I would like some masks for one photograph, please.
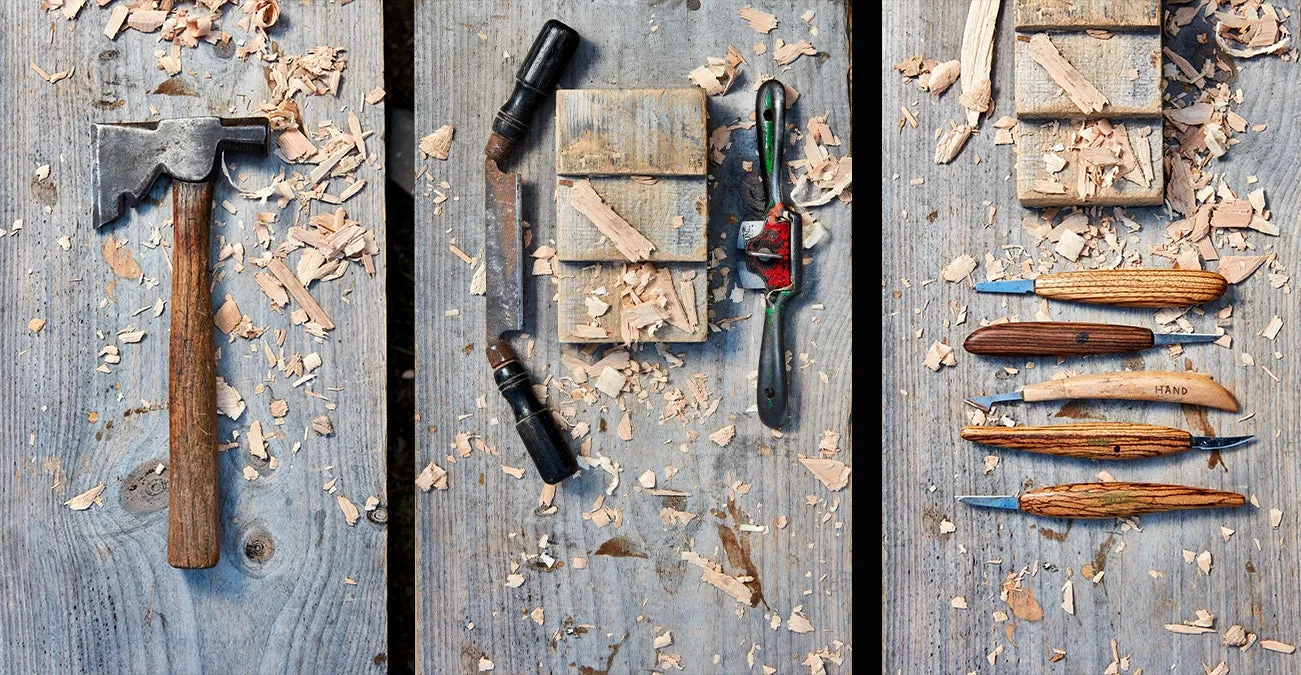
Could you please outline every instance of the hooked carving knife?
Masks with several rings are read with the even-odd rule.
[[[520,210],[520,175],[502,172],[501,165],[510,155],[515,143],[525,136],[536,108],[552,90],[576,49],[580,38],[577,32],[557,20],[546,21],[517,73],[515,88],[494,119],[491,135],[485,147],[485,231],[486,299],[485,324],[487,343],[485,353],[501,395],[509,402],[516,420],[516,428],[528,452],[545,483],[556,484],[578,471],[575,455],[558,430],[548,408],[542,405],[534,393],[532,379],[507,342],[505,335],[523,330],[523,273],[524,257]]]
[[[1144,350],[1155,346],[1212,342],[1222,336],[1214,334],[1180,333],[1155,333],[1145,327],[1091,323],[1063,322],[1006,322],[978,328],[964,340],[963,347],[969,353],[992,356],[1067,356],[1109,354]]]
[[[1186,486],[1150,483],[1126,482],[1101,482],[1059,485],[1041,488],[1015,495],[987,496],[957,496],[957,501],[974,506],[1024,511],[1032,515],[1063,518],[1121,518],[1148,513],[1190,509],[1239,507],[1245,504],[1245,497],[1238,493]]]
[[[962,438],[978,443],[1039,453],[1093,459],[1128,460],[1170,455],[1193,449],[1202,450],[1220,450],[1239,446],[1249,441],[1254,436],[1212,437],[1194,436],[1184,430],[1148,424],[1110,422],[1090,422],[1061,425],[1005,427],[1001,426],[966,426],[961,431]]]
[[[789,389],[785,355],[785,316],[789,304],[802,290],[802,230],[799,216],[784,203],[781,181],[782,159],[786,136],[785,119],[786,100],[784,84],[776,80],[768,80],[758,90],[756,104],[760,168],[765,194],[765,220],[741,222],[737,245],[745,253],[738,269],[738,283],[742,288],[764,290],[765,308],[757,388],[757,406],[761,421],[770,428],[780,428],[787,422]]]
[[[1151,401],[1198,405],[1236,412],[1239,406],[1232,393],[1206,375],[1201,373],[1170,371],[1123,371],[1117,372],[1078,376],[1025,385],[1020,392],[966,398],[965,402],[979,409],[987,411],[995,404],[1020,401],[1032,402],[1067,399],[1106,399]]]
[[[1078,271],[1043,274],[1032,280],[1012,280],[977,282],[975,288],[978,292],[1020,294],[1032,293],[1049,299],[1129,307],[1180,307],[1200,304],[1218,299],[1227,289],[1227,279],[1215,272],[1195,270],[1157,269],[1117,269],[1109,270]]]

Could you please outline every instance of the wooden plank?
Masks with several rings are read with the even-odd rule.
[[[1160,71],[1162,59],[1160,33],[1156,31],[1113,33],[1108,39],[1099,39],[1084,33],[1050,33],[1050,39],[1061,55],[1110,101],[1099,113],[1085,114],[1052,79],[1044,68],[1027,54],[1029,35],[1017,33],[1015,43],[1015,91],[1016,115],[1020,118],[1100,118],[1159,117],[1162,109]]]
[[[1014,21],[1016,30],[1037,30],[1054,28],[1083,30],[1092,28],[1105,29],[1160,28],[1160,2],[1156,0],[1013,0]]]
[[[1092,197],[1081,198],[1078,186],[1079,172],[1083,163],[1071,147],[1077,123],[1063,120],[1048,122],[1022,121],[1017,127],[1016,156],[1017,196],[1022,206],[1037,207],[1070,205],[1119,206],[1158,205],[1164,200],[1164,175],[1160,152],[1162,125],[1160,121],[1131,120],[1124,124],[1132,146],[1137,143],[1141,151],[1144,137],[1150,153],[1153,178],[1146,187],[1119,177],[1109,186],[1100,186]],[[1050,174],[1045,162],[1045,155],[1048,151],[1067,160],[1065,168],[1055,174]],[[1064,194],[1054,194],[1035,189],[1036,181],[1050,178],[1064,186]],[[1063,149],[1053,152],[1054,147]]]
[[[1301,551],[1296,545],[1296,486],[1301,483],[1301,464],[1275,460],[1301,432],[1297,388],[1297,296],[1271,287],[1261,272],[1230,290],[1228,298],[1187,316],[1196,331],[1212,330],[1223,303],[1233,302],[1233,349],[1189,345],[1177,359],[1166,349],[1084,359],[987,359],[963,353],[960,343],[978,325],[1006,316],[1030,320],[1041,310],[1052,320],[1122,323],[1161,329],[1147,312],[974,293],[968,283],[925,282],[962,253],[981,261],[973,280],[985,280],[984,253],[1002,257],[1006,246],[1025,246],[1031,259],[1049,259],[1033,249],[1037,238],[1019,223],[1040,213],[1016,208],[1013,152],[993,144],[991,134],[977,134],[952,166],[934,166],[935,130],[961,114],[956,103],[922,104],[917,88],[894,81],[882,89],[881,248],[882,446],[890,449],[882,456],[882,646],[876,673],[987,673],[1104,672],[1119,654],[1132,672],[1201,671],[1225,661],[1232,673],[1292,670],[1294,655],[1222,647],[1221,637],[1232,625],[1297,644]],[[1254,444],[1222,453],[1223,466],[1204,453],[1140,463],[1102,463],[993,448],[962,441],[958,431],[972,419],[962,396],[1009,391],[1066,370],[1095,373],[1124,369],[1184,369],[1188,363],[1225,385],[1244,405],[1239,414],[1208,410],[1203,427],[1197,411],[1167,405],[1087,402],[1006,406],[1005,411],[1018,425],[1062,424],[1078,421],[1142,422],[1219,435],[1257,434]],[[1261,507],[1140,518],[1140,532],[1112,521],[1064,521],[957,505],[955,494],[1010,494],[1042,486],[1094,480],[1103,468],[1120,480],[1140,480],[1232,490],[1254,497]],[[1210,164],[1233,191],[1265,189],[1274,221],[1301,213],[1301,188],[1294,179],[1301,137],[1266,132],[1239,134],[1229,156]],[[907,0],[884,15],[882,60],[893,63],[923,51],[934,56],[957,53],[966,4]],[[1286,119],[1295,113],[1295,100],[1276,95],[1301,79],[1292,63],[1262,57],[1241,70],[1231,86],[1245,95],[1239,111],[1251,119]],[[1170,266],[1148,248],[1163,241],[1171,217],[1159,207],[1125,209],[1142,230],[1118,229],[1126,251],[1139,251],[1148,265]],[[1038,622],[1019,619],[999,596],[1005,578],[1022,570],[1024,588],[1035,595],[1045,614]],[[1285,231],[1279,238],[1250,235],[1250,242],[1290,265],[1301,257],[1301,238]],[[1217,635],[1174,635],[1162,625],[1192,619],[1199,608],[1214,612]],[[957,366],[934,373],[921,365],[929,344],[943,340],[956,349]],[[1008,92],[1013,78],[1012,40],[1000,39],[995,60],[995,89]],[[1184,550],[1213,555],[1209,575],[1183,560]],[[1258,335],[1277,314],[1286,324],[1274,342]],[[897,128],[901,105],[918,114],[920,127]],[[1074,585],[1074,615],[1061,608],[1067,574]],[[1096,585],[1080,576],[1083,565],[1106,573]],[[1054,647],[1068,652],[1064,662],[1049,663]],[[1283,511],[1278,530],[1269,523],[1271,509]],[[990,205],[998,209],[991,227],[971,225],[988,221]],[[1244,367],[1241,354],[1254,354],[1256,367]],[[1001,460],[987,474],[983,456]],[[959,322],[951,307],[965,308],[966,322]],[[1011,16],[998,35],[1011,35]],[[1005,92],[996,105],[1012,108]],[[1236,531],[1227,542],[1220,527]],[[963,596],[967,610],[951,604]],[[1280,375],[1277,383],[1260,366]],[[1071,267],[1057,259],[1053,270]]]
[[[558,263],[560,276],[556,294],[559,341],[566,343],[614,343],[622,341],[621,322],[622,311],[627,303],[619,301],[618,292],[627,285],[622,282],[623,263]],[[683,309],[692,313],[684,321],[689,327],[692,318],[696,319],[695,330],[690,330],[667,322],[652,335],[641,333],[640,342],[702,342],[708,337],[708,307],[707,266],[703,264],[676,264],[657,266],[674,278],[674,290],[679,301],[685,305],[688,301],[680,290],[681,284],[689,283],[693,286],[694,310]],[[609,295],[598,297],[611,306],[604,314],[595,318],[590,315],[586,300],[593,290],[603,287],[609,291]],[[595,325],[605,330],[607,337],[584,337],[575,333],[574,327],[580,324]]]
[[[594,177],[589,179],[593,188],[611,208],[655,245],[648,259],[654,262],[704,262],[708,256],[706,229],[708,218],[706,178],[702,177],[660,177],[652,184],[621,177]],[[570,203],[569,191],[572,179],[558,177],[555,194],[557,231],[557,252],[559,260],[580,262],[628,260],[617,249],[591,222]]]
[[[556,98],[556,173],[563,175],[704,175],[707,171],[707,148],[705,94],[694,88],[678,89],[571,89],[558,92]]]
[[[527,336],[513,342],[539,384],[546,381],[552,409],[590,427],[591,452],[619,461],[621,485],[606,496],[610,475],[597,467],[563,483],[555,498],[556,512],[535,513],[541,487],[482,357],[483,300],[468,294],[475,270],[445,251],[452,238],[473,255],[482,242],[483,178],[480,152],[494,112],[508,96],[519,63],[544,20],[555,15],[586,38],[559,86],[686,87],[686,74],[734,44],[751,62],[730,94],[708,99],[709,118],[719,125],[748,119],[754,108],[753,80],[769,71],[801,93],[788,119],[799,126],[823,112],[849,152],[847,4],[826,0],[765,5],[782,24],[770,34],[758,34],[736,14],[745,2],[651,3],[614,1],[424,2],[416,5],[416,136],[453,122],[457,138],[448,161],[423,161],[435,183],[446,179],[460,199],[446,199],[435,217],[434,194],[417,198],[417,241],[416,278],[418,467],[434,460],[447,471],[448,488],[418,495],[418,668],[425,673],[476,672],[481,658],[490,658],[497,673],[641,672],[657,669],[655,638],[669,630],[673,643],[657,652],[680,655],[686,672],[752,672],[767,664],[782,672],[803,670],[808,654],[852,641],[852,486],[830,493],[798,461],[797,454],[813,455],[825,430],[841,433],[839,459],[852,465],[852,322],[850,206],[837,201],[813,210],[832,234],[808,252],[805,291],[790,316],[795,423],[778,439],[752,413],[763,309],[759,292],[713,304],[715,326],[706,343],[637,348],[631,356],[648,367],[637,379],[647,387],[663,373],[663,389],[589,401],[572,399],[571,359],[595,363],[606,350],[559,346],[553,283],[530,276],[526,301]],[[710,244],[727,254],[709,274],[709,287],[724,286],[723,268],[734,277],[736,225],[762,212],[752,190],[734,189],[746,174],[741,162],[757,162],[754,131],[736,128],[723,165],[709,167],[719,185],[709,197]],[[511,162],[524,181],[524,212],[535,245],[555,245],[553,116],[540,114]],[[703,580],[701,568],[680,558],[686,548],[722,564],[727,575],[744,573],[724,553],[724,539],[747,549],[766,602],[749,608]],[[659,420],[674,389],[691,399],[692,377],[699,374],[718,405],[713,414]],[[777,37],[791,44],[808,38],[825,57],[802,57],[781,71],[771,57]],[[599,527],[582,516],[599,496],[622,512],[622,525]],[[682,497],[649,495],[637,478],[654,468],[658,486],[691,493]],[[456,449],[457,434],[472,434],[500,455],[475,450],[465,458]],[[686,524],[664,525],[659,512],[668,506],[697,515]],[[785,624],[798,604],[815,630],[795,633]],[[855,672],[854,653],[842,646],[843,665],[828,664],[828,672]],[[730,424],[737,433],[725,448],[707,438]],[[633,440],[620,440],[621,404],[628,408]],[[522,480],[506,474],[500,465],[526,468]],[[524,584],[506,584],[514,562]],[[767,533],[741,530],[738,522],[769,527]],[[799,17],[811,9],[816,37]],[[545,570],[539,552],[562,563]],[[762,40],[769,52],[755,56],[750,46]],[[814,362],[802,368],[801,352]]]
[[[7,10],[14,22],[0,39],[0,182],[12,187],[0,211],[0,227],[9,232],[20,218],[23,228],[0,242],[0,344],[0,465],[1,578],[0,672],[370,672],[386,659],[385,527],[364,518],[350,527],[322,483],[336,476],[338,491],[360,506],[372,495],[385,501],[385,287],[383,143],[367,143],[373,158],[355,170],[370,185],[345,203],[350,216],[372,230],[381,248],[375,279],[353,269],[344,280],[316,283],[311,292],[339,326],[320,341],[269,308],[250,258],[265,255],[252,230],[259,212],[277,212],[276,244],[295,221],[335,208],[318,202],[299,210],[243,198],[221,177],[215,188],[213,262],[220,237],[244,247],[243,263],[232,257],[215,266],[214,310],[228,293],[264,336],[251,340],[218,334],[218,375],[240,393],[247,408],[236,422],[219,416],[219,440],[240,445],[220,453],[222,560],[214,570],[176,571],[166,562],[168,430],[167,393],[172,239],[170,190],[164,182],[125,217],[98,232],[89,226],[92,157],[89,124],[202,114],[253,115],[269,92],[262,60],[230,53],[251,36],[235,25],[244,14],[227,2],[221,24],[233,41],[220,47],[204,42],[181,51],[182,72],[172,79],[156,67],[155,50],[171,48],[157,36],[125,28],[113,41],[102,32],[119,1],[103,8],[87,2],[74,22],[31,5]],[[272,36],[283,54],[302,54],[320,44],[347,48],[347,68],[337,97],[296,97],[309,131],[325,120],[347,129],[346,105],[375,140],[384,136],[384,106],[361,105],[363,95],[382,82],[382,16],[368,3],[285,3]],[[265,364],[262,344],[278,352],[276,330],[285,330],[284,355],[318,353],[317,379],[300,385]],[[284,166],[279,159],[229,155],[233,180],[249,187],[265,186]],[[112,236],[143,270],[139,280],[118,278],[100,251]],[[246,434],[256,420],[278,469],[251,454]],[[102,482],[102,504],[74,512],[62,502]],[[74,75],[51,86],[28,67],[32,63]],[[313,417],[329,415],[335,434],[325,438],[309,431]],[[121,361],[96,373],[108,344],[117,345]],[[277,426],[269,404],[283,398],[289,409]],[[116,335],[129,327],[145,333],[139,342],[126,343]],[[38,334],[25,327],[34,316],[48,322]],[[261,473],[251,482],[240,475],[247,465]]]

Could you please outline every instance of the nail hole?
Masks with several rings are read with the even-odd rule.
[[[773,388],[769,387],[770,388],[765,388],[764,393],[765,397],[770,400],[774,399],[776,393]]]
[[[763,111],[763,118],[767,121],[772,121],[774,117],[774,111],[770,109]]]

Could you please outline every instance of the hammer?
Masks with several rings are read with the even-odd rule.
[[[110,223],[143,198],[162,174],[172,177],[174,246],[168,392],[170,473],[169,484],[168,562],[172,567],[201,569],[216,566],[220,556],[220,510],[217,465],[217,414],[209,254],[213,187],[219,154],[229,150],[265,156],[269,151],[270,131],[267,118],[190,117],[142,123],[96,124],[92,127],[95,153],[93,221],[96,229]]]

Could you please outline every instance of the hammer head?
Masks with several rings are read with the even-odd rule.
[[[229,150],[264,156],[269,152],[270,128],[268,118],[244,118],[192,117],[140,123],[93,124],[93,141],[95,156],[93,175],[95,193],[93,221],[96,228],[113,221],[147,194],[161,175],[189,182],[205,182],[215,174],[219,153]]]

